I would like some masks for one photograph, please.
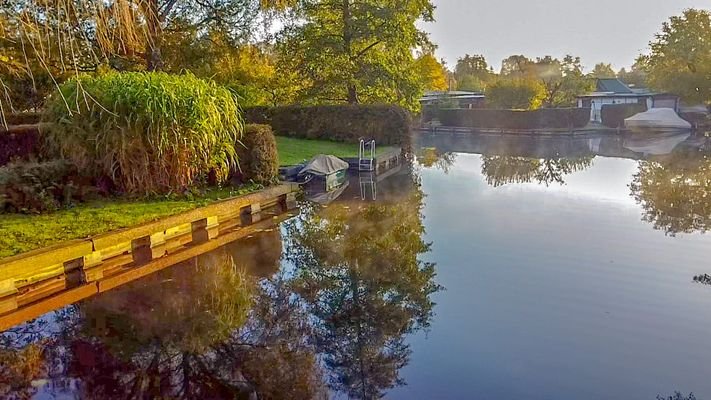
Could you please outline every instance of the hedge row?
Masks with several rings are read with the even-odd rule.
[[[466,127],[477,129],[506,129],[519,130],[542,129],[560,129],[581,128],[588,124],[590,117],[590,108],[555,108],[553,109],[541,109],[529,111],[519,110],[489,109],[440,109],[438,115],[441,123],[446,126]]]
[[[409,134],[411,121],[409,112],[400,107],[391,105],[334,105],[332,106],[290,106],[269,108],[265,107],[248,108],[244,110],[244,118],[247,123],[258,124],[269,124],[276,135],[312,139],[324,139],[343,142],[356,143],[362,138],[374,139],[380,144],[388,145],[401,144]]]
[[[9,130],[0,129],[0,166],[5,165],[14,160],[28,160],[38,155],[39,151],[39,143],[40,141],[38,125],[19,125],[17,126],[11,126]]]
[[[602,124],[611,128],[620,128],[624,127],[624,120],[639,113],[647,111],[647,107],[646,104],[632,103],[627,104],[606,104],[601,107],[601,116]]]

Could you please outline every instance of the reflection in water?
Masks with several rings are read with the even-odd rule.
[[[147,277],[34,320],[0,335],[0,397],[63,396],[87,399],[123,398],[128,399],[325,399],[336,391],[360,399],[379,398],[385,390],[404,383],[398,371],[409,362],[410,350],[405,336],[430,325],[434,305],[429,296],[440,288],[434,282],[434,265],[417,260],[430,247],[421,239],[424,232],[421,216],[423,194],[409,173],[403,173],[386,185],[380,202],[338,201],[327,207],[304,205],[304,213],[283,225],[289,237],[282,241],[282,229],[267,230]]]
[[[433,167],[442,170],[445,174],[448,173],[456,160],[456,154],[452,152],[443,152],[435,147],[424,147],[419,150],[416,156],[418,162],[425,167],[429,168]]]
[[[281,254],[253,258],[254,251],[281,249],[279,230],[260,233],[244,243],[227,246],[166,270],[23,325],[3,334],[0,355],[0,394],[15,393],[20,399],[37,392],[91,399],[121,398],[134,399],[181,398],[269,399],[324,398],[325,392],[320,365],[309,339],[308,317],[293,296],[281,272],[259,282],[245,273],[272,271]]]
[[[663,230],[672,236],[679,233],[706,232],[711,225],[711,158],[707,155],[694,152],[689,154],[685,152],[678,152],[658,161],[640,161],[638,172],[630,186],[632,195],[642,207],[644,213],[642,218],[653,225],[655,229]]]
[[[512,156],[482,156],[482,173],[486,178],[487,183],[495,187],[516,183],[528,183],[533,182],[547,186],[552,183],[565,184],[564,177],[569,174],[589,168],[593,162],[593,157],[543,159]]]
[[[433,264],[420,261],[417,256],[429,251],[429,245],[422,240],[424,230],[421,218],[423,194],[418,188],[389,203],[340,203],[325,209],[310,208],[302,213],[299,219],[287,223],[288,237],[286,255],[296,268],[293,284],[294,291],[304,299],[310,312],[316,320],[314,338],[318,352],[323,354],[331,389],[346,393],[350,398],[369,399],[382,397],[385,390],[405,383],[399,376],[399,370],[409,362],[410,350],[405,341],[406,335],[429,326],[434,306],[430,296],[440,288],[434,283],[435,269]]]

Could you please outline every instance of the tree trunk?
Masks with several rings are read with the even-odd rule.
[[[146,61],[146,67],[148,71],[162,70],[163,64],[161,50],[162,28],[158,0],[149,0],[145,3],[144,12],[147,24],[147,33],[148,33],[145,57]]]
[[[342,0],[342,6],[343,30],[344,50],[351,65],[347,66],[351,69],[351,75],[353,72],[353,63],[355,62],[352,47],[351,17],[350,0]],[[350,104],[358,104],[359,100],[356,85],[352,82],[347,84],[347,102]],[[348,78],[353,79],[353,75]]]

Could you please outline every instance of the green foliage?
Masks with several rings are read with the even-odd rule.
[[[454,76],[457,82],[457,90],[483,91],[489,81],[495,77],[483,55],[471,55],[467,54],[463,57],[458,59],[455,67]]]
[[[345,0],[337,3],[320,0],[304,0],[297,9],[297,22],[287,27],[282,33],[280,44],[281,58],[285,65],[284,69],[297,71],[307,83],[299,100],[320,104],[329,103],[395,103],[412,110],[419,109],[418,100],[423,90],[422,82],[415,66],[413,52],[417,48],[429,49],[430,45],[426,34],[417,27],[417,21],[431,21],[434,7],[430,0],[414,0],[405,2],[394,0],[365,0],[361,1]]]
[[[55,210],[68,206],[74,198],[81,198],[80,187],[72,181],[72,177],[76,177],[76,171],[69,163],[63,160],[57,160],[43,163],[29,162],[12,163],[0,168],[0,212],[12,212],[29,214]]]
[[[241,144],[237,144],[239,158],[240,162],[239,169],[241,177],[244,182],[252,182],[265,185],[269,185],[275,183],[278,179],[279,156],[277,150],[277,145],[276,140],[269,125],[261,125],[249,124],[245,126],[245,132]]]
[[[711,104],[711,35],[711,12],[707,10],[693,9],[687,9],[682,15],[671,17],[669,21],[663,24],[661,32],[656,35],[656,39],[650,43],[652,53],[639,59],[648,74],[650,86],[657,90],[666,91],[680,95],[684,101],[691,103],[702,103]]]
[[[50,214],[35,215],[9,214],[0,215],[0,257],[5,257],[58,243],[62,241],[82,238],[157,220],[163,217],[172,215],[208,204],[213,201],[251,193],[263,187],[256,185],[236,188],[213,189],[195,198],[160,198],[137,200],[133,199],[92,201],[80,204],[68,209],[63,209]]]
[[[486,89],[486,85],[485,81],[473,75],[465,75],[457,80],[457,90],[480,92],[484,92]]]
[[[623,68],[617,73],[617,78],[629,86],[639,88],[647,87],[647,74],[644,70],[644,66],[640,62],[636,62],[632,66],[629,71]]]
[[[504,60],[502,64],[502,76],[516,78],[535,79],[543,86],[545,94],[542,102],[544,107],[570,107],[575,105],[576,96],[594,90],[594,80],[583,74],[580,58],[567,55],[561,60],[550,56],[540,57],[534,61],[522,55],[513,55]]]
[[[214,170],[218,182],[224,181],[237,162],[235,143],[241,138],[242,128],[237,102],[229,91],[211,82],[198,79],[193,74],[171,75],[163,73],[110,73],[96,77],[86,76],[67,82],[50,99],[43,120],[50,124],[43,136],[52,150],[72,161],[81,171],[111,177],[121,189],[131,193],[165,193],[186,189]]]
[[[595,78],[615,78],[616,74],[613,69],[611,64],[599,63],[595,65],[593,70],[590,75]]]
[[[256,117],[256,121],[248,120],[246,122],[255,122],[271,125],[275,135],[313,139],[322,139],[354,143],[358,143],[361,138],[375,139],[378,144],[383,145],[401,144],[409,138],[411,119],[409,111],[397,106],[375,105],[333,105],[331,106],[297,106],[275,107],[270,109],[258,108],[255,113],[247,109],[245,113],[247,118]]]
[[[544,87],[537,81],[529,79],[501,79],[493,83],[486,89],[487,103],[490,108],[511,109],[534,110],[541,106],[546,95]]]

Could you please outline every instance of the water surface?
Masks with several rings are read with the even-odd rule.
[[[4,333],[0,359],[8,366],[29,366],[25,370],[5,368],[0,394],[16,393],[43,398],[309,398],[394,398],[598,399],[603,398],[652,399],[678,390],[702,399],[711,397],[711,345],[711,287],[693,279],[711,271],[707,261],[711,240],[704,232],[711,220],[711,161],[706,157],[707,139],[685,135],[647,138],[542,138],[503,136],[420,136],[415,139],[413,167],[404,166],[382,180],[368,176],[353,177],[341,196],[325,205],[302,202],[301,214],[276,227],[118,289],[49,314]]]

